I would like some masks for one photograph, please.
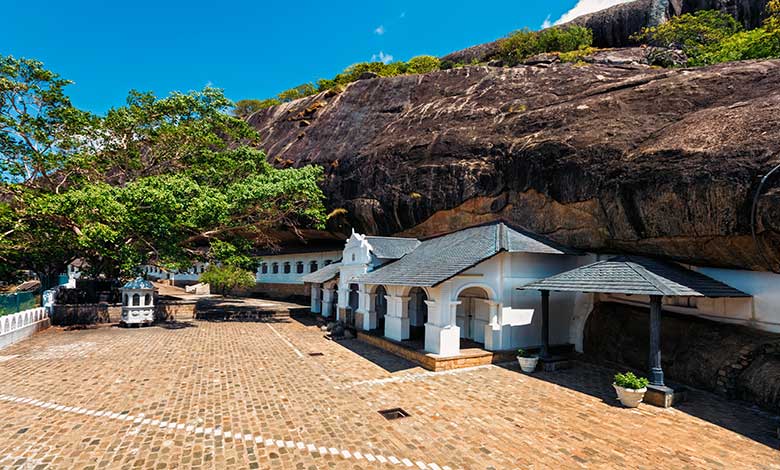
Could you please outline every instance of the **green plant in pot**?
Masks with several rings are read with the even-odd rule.
[[[618,395],[620,402],[625,406],[631,408],[636,408],[642,401],[647,390],[647,386],[649,382],[647,378],[642,377],[638,377],[632,372],[620,373],[615,375],[613,385]]]
[[[520,348],[517,352],[517,356],[518,362],[523,372],[528,373],[535,371],[539,360],[538,356],[532,354],[526,350]]]

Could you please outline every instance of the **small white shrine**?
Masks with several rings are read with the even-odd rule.
[[[138,276],[137,278],[127,283],[121,288],[122,300],[121,323],[125,325],[151,325],[154,321],[155,317],[154,294],[154,287],[152,283]]]

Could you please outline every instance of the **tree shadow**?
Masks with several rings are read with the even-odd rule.
[[[353,353],[363,358],[390,373],[393,373],[421,367],[413,362],[374,346],[354,338],[333,340],[338,344]]]

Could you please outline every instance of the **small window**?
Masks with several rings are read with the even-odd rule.
[[[354,262],[356,259],[356,255],[353,253],[351,256],[351,260]]]
[[[263,274],[267,274],[268,272],[268,267],[267,263],[262,263],[261,266],[261,273]]]
[[[289,262],[285,262],[284,265],[284,272],[285,274],[289,274],[291,271],[291,266]]]
[[[152,298],[150,294],[146,294],[145,297],[145,305],[147,306],[151,305],[152,301]]]
[[[300,274],[304,273],[304,263],[300,261],[296,263],[296,273]]]
[[[139,306],[140,304],[140,295],[138,294],[134,294],[132,298],[132,305],[135,306]]]
[[[124,297],[123,301],[123,305],[127,306],[129,301],[129,298],[127,294],[125,294]]]
[[[310,264],[310,272],[312,273],[317,271],[318,269],[317,261],[312,261]]]
[[[272,273],[274,274],[278,274],[279,272],[279,267],[278,263],[273,263],[272,268]]]

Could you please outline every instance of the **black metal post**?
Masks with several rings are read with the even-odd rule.
[[[540,356],[542,358],[549,358],[549,296],[550,292],[546,290],[541,290],[542,300],[542,324],[541,328],[542,342],[542,346]]]
[[[651,296],[650,307],[650,343],[649,352],[650,384],[658,386],[664,386],[664,376],[661,363],[661,351],[660,347],[661,325],[662,296]]]

